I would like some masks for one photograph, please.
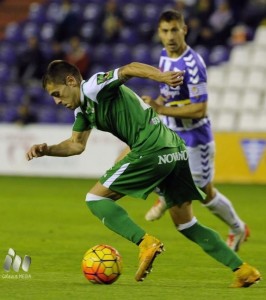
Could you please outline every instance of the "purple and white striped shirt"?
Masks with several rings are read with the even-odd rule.
[[[185,52],[179,58],[169,58],[165,49],[162,49],[159,65],[160,71],[172,71],[185,70],[184,81],[183,85],[173,88],[165,84],[160,84],[160,93],[165,99],[165,106],[181,106],[192,103],[206,102],[208,100],[207,85],[207,77],[206,66],[201,56],[188,46]],[[163,121],[167,126],[178,134],[185,141],[187,146],[191,147],[195,147],[198,145],[205,145],[213,140],[210,121],[208,117],[197,119],[183,119],[166,116],[164,116]]]

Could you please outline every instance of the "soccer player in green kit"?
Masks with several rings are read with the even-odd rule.
[[[135,276],[136,281],[142,281],[151,270],[154,259],[163,251],[163,242],[148,234],[130,218],[125,210],[115,202],[125,195],[128,195],[145,199],[158,186],[163,193],[174,224],[180,233],[197,244],[209,255],[235,272],[235,279],[231,287],[247,287],[260,280],[261,275],[258,270],[244,262],[234,251],[230,249],[215,231],[200,224],[192,212],[192,200],[203,200],[204,196],[194,183],[189,169],[187,152],[183,141],[179,136],[164,125],[150,106],[144,103],[142,99],[123,84],[132,77],[148,78],[175,87],[182,84],[184,72],[172,71],[163,72],[151,66],[135,62],[105,73],[100,71],[87,80],[83,80],[78,69],[74,66],[64,61],[53,61],[49,65],[43,79],[43,86],[54,99],[55,103],[62,105],[75,112],[75,120],[71,137],[55,145],[49,146],[45,143],[33,145],[26,154],[28,160],[46,155],[62,157],[82,154],[85,149],[90,133],[93,128],[112,133],[130,147],[131,152],[105,173],[86,195],[86,203],[93,214],[101,220],[103,224],[113,231],[139,246],[139,266]]]

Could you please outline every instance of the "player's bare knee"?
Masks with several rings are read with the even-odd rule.
[[[212,183],[211,182],[206,185],[206,186],[202,188],[203,192],[206,194],[206,198],[202,202],[205,204],[207,204],[212,201],[216,194],[216,191]]]

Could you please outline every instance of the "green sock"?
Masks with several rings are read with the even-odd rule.
[[[226,266],[230,267],[233,271],[239,267],[243,262],[235,252],[228,247],[218,234],[218,233],[213,230],[198,223],[195,223],[194,225],[186,229],[180,231],[183,235],[200,246],[206,253],[212,257]]]
[[[93,214],[101,220],[106,227],[120,235],[136,244],[138,244],[145,234],[145,231],[132,221],[125,210],[114,202],[114,201],[106,199],[95,201],[88,201],[86,202],[89,208]]]

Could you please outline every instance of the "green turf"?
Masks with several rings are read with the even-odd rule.
[[[27,254],[33,258],[29,273],[19,272],[21,276],[28,274],[29,278],[5,278],[6,274],[15,275],[14,271],[6,272],[0,269],[0,299],[54,300],[69,299],[79,300],[86,299],[96,300],[105,299],[126,299],[130,300],[143,299],[182,300],[191,299],[204,300],[213,298],[217,300],[253,300],[266,299],[266,284],[262,280],[259,284],[247,289],[236,289],[228,288],[232,278],[231,271],[207,256],[195,245],[188,241],[175,230],[168,215],[164,216],[161,220],[152,223],[144,221],[144,214],[156,198],[153,194],[147,201],[130,198],[124,198],[118,202],[126,208],[131,216],[150,233],[159,237],[164,243],[167,251],[158,257],[155,263],[153,272],[144,282],[138,283],[133,280],[137,265],[138,248],[134,245],[108,230],[95,217],[90,214],[84,201],[85,195],[90,188],[94,184],[94,180],[88,180],[6,177],[0,177],[1,209],[0,222],[1,226],[0,243],[0,261],[3,262],[9,248],[14,248],[21,257]],[[234,202],[235,206],[242,217],[251,227],[251,239],[243,245],[239,253],[243,259],[258,267],[262,273],[266,275],[266,230],[265,219],[266,203],[265,199],[266,191],[266,186],[252,185],[218,185],[219,189],[229,196]],[[117,248],[123,257],[123,273],[116,283],[110,286],[94,285],[88,282],[82,274],[80,265],[83,255],[87,249],[99,243],[109,244]],[[227,227],[204,208],[199,203],[195,202],[194,207],[195,213],[201,222],[216,229],[225,237],[227,232]]]

